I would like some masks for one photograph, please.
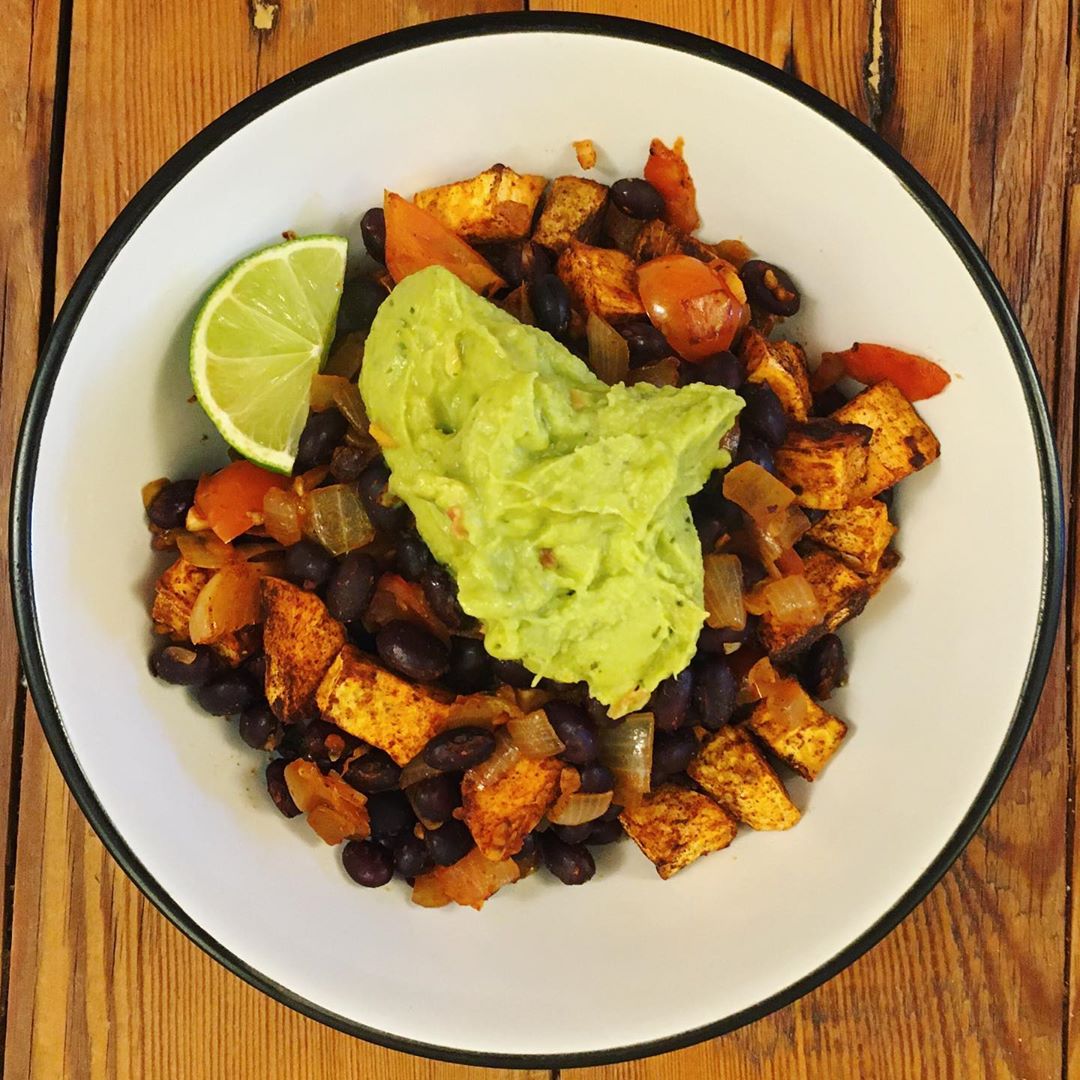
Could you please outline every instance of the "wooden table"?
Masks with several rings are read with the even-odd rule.
[[[168,155],[226,108],[287,71],[344,44],[410,23],[478,11],[564,8],[648,18],[719,38],[787,69],[843,104],[902,151],[935,184],[988,255],[1023,321],[1055,416],[1067,493],[1076,452],[1074,394],[1080,284],[1080,165],[1075,134],[1080,73],[1080,37],[1071,0],[524,0],[249,0],[182,5],[140,0],[8,0],[0,38],[0,457],[9,462],[36,354],[55,310],[93,246],[121,207]],[[976,839],[934,892],[890,937],[834,980],[785,1010],[721,1040],[636,1064],[566,1072],[576,1080],[699,1078],[1023,1078],[1080,1077],[1080,955],[1074,955],[1076,855],[1073,646],[1075,583],[1070,573],[1067,616],[1041,708],[1012,777]],[[0,844],[4,844],[0,1009],[6,1009],[5,1080],[81,1078],[477,1078],[494,1072],[422,1061],[361,1043],[291,1013],[220,969],[158,915],[113,864],[68,795],[20,682],[13,629],[0,619]],[[903,300],[903,282],[880,282]],[[0,511],[7,514],[6,469]]]

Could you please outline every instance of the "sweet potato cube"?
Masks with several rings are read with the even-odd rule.
[[[472,242],[496,242],[522,239],[528,236],[537,204],[546,185],[546,178],[536,175],[522,175],[503,165],[497,164],[474,177],[423,190],[415,195],[414,203],[437,217],[450,229],[466,240]]]
[[[274,713],[286,724],[314,716],[316,691],[327,670],[345,641],[344,626],[331,616],[322,600],[316,595],[279,578],[267,577],[262,581],[262,600],[265,616],[263,640],[266,657],[265,687],[267,699]]]
[[[888,547],[896,531],[896,527],[889,520],[887,507],[879,500],[871,499],[843,509],[830,510],[806,533],[805,538],[832,550],[854,569],[867,574],[876,573],[882,556]]]
[[[554,798],[563,764],[552,757],[536,760],[519,757],[506,772],[485,784],[480,782],[477,769],[470,769],[464,775],[462,783],[463,818],[485,858],[496,861],[510,857],[520,851],[526,835],[536,827]]]
[[[778,449],[775,456],[777,475],[795,493],[801,505],[816,509],[839,509],[846,506],[865,481],[872,433],[869,428],[858,424],[839,423],[834,419],[814,419],[791,431],[784,445]]]
[[[728,812],[711,799],[699,792],[672,785],[663,785],[645,797],[636,808],[623,810],[620,819],[628,835],[655,866],[660,877],[666,880],[701,856],[728,846],[736,834],[737,822]]]
[[[637,291],[637,274],[635,265],[629,257],[619,250],[594,247],[573,240],[558,258],[557,273],[569,290],[577,308],[592,312],[608,321],[624,319],[644,315],[644,309]]]
[[[800,706],[801,718],[793,722],[791,712],[778,710],[771,703],[771,697],[763,698],[754,709],[747,726],[779,759],[808,780],[814,780],[837,749],[847,730],[845,723],[822,708],[792,679],[786,679],[788,691],[796,695]]]
[[[799,423],[806,422],[812,400],[805,354],[799,345],[785,341],[771,341],[753,327],[749,327],[743,336],[739,352],[747,368],[749,382],[768,385],[775,393],[788,416]]]
[[[534,241],[556,252],[561,252],[574,240],[592,240],[602,220],[608,197],[608,187],[593,180],[572,176],[563,176],[555,179],[552,183],[532,237]]]
[[[781,830],[790,828],[798,822],[801,813],[791,800],[783,784],[746,730],[737,725],[727,725],[704,743],[688,769],[689,775],[710,795],[739,820],[757,830]]]
[[[887,380],[868,388],[834,413],[834,419],[843,423],[864,425],[872,430],[865,481],[854,496],[858,500],[867,499],[885,490],[934,461],[940,454],[940,445],[934,434],[895,385]]]
[[[384,751],[398,764],[403,766],[419,754],[430,739],[446,726],[451,706],[424,688],[412,684],[384,669],[351,645],[345,645],[336,656],[318,687],[316,701],[322,717],[367,743]]]
[[[854,571],[832,552],[822,549],[815,549],[804,556],[804,575],[813,588],[823,612],[825,629],[831,632],[845,622],[861,613],[876,588],[867,577]]]

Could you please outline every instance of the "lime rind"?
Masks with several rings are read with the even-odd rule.
[[[273,471],[290,473],[308,412],[311,379],[321,368],[333,335],[344,276],[347,242],[343,236],[315,235],[288,240],[254,252],[231,267],[209,292],[194,322],[189,355],[190,372],[197,399],[226,442],[246,458]]]

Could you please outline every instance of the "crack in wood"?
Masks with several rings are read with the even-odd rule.
[[[869,123],[878,132],[891,104],[894,90],[893,51],[889,25],[884,8],[888,0],[870,0],[868,44],[863,63],[862,80],[864,95],[867,103]]]

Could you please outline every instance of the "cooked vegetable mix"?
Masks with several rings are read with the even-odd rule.
[[[848,730],[823,704],[848,677],[840,626],[860,613],[899,563],[892,495],[897,483],[936,460],[940,444],[911,404],[946,388],[950,376],[928,358],[866,342],[810,360],[799,344],[773,335],[806,302],[791,274],[736,241],[700,241],[696,190],[681,145],[653,140],[641,175],[613,182],[519,174],[504,164],[405,198],[391,191],[359,220],[368,266],[341,285],[341,238],[294,238],[240,262],[213,290],[199,315],[191,360],[201,403],[241,456],[204,476],[150,482],[142,492],[154,549],[172,557],[154,589],[152,674],[192,691],[206,712],[236,719],[243,742],[267,755],[267,794],[285,817],[304,816],[317,835],[340,850],[345,874],[368,889],[405,879],[418,906],[481,905],[501,888],[540,870],[571,886],[591,880],[604,846],[628,834],[664,879],[733,841],[740,824],[755,830],[790,829],[802,815],[784,777],[817,780]],[[573,144],[582,170],[596,166],[597,147],[585,139]]]

